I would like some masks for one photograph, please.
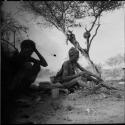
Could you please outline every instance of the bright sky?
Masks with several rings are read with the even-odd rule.
[[[119,9],[121,10],[116,10],[110,13],[104,14],[101,20],[102,24],[98,32],[97,36],[93,40],[90,52],[90,56],[92,60],[96,63],[103,63],[110,57],[114,56],[118,54],[123,54],[124,52],[124,13],[123,9]],[[21,15],[15,15],[15,18],[19,20],[20,22],[29,26],[29,38],[35,41],[38,49],[47,61],[48,62],[48,66],[47,68],[51,69],[53,71],[57,71],[61,66],[64,61],[64,60],[68,59],[68,51],[71,46],[70,42],[67,46],[65,42],[66,39],[63,33],[54,28],[49,28],[41,27],[41,28],[34,23],[31,19],[31,15],[25,13]],[[85,47],[84,44],[85,40],[83,39],[84,27],[80,28],[75,28],[73,29],[73,33],[75,33],[76,37],[76,39],[80,42],[81,46]],[[6,2],[4,5],[4,11],[8,11],[13,13],[17,11],[15,7],[18,7],[18,2]],[[86,59],[85,61],[84,57],[80,56],[79,62],[82,66],[86,66],[87,64]],[[56,54],[56,57],[53,56],[53,54]]]

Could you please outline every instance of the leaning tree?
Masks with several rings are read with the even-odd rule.
[[[100,24],[100,19],[103,13],[106,12],[114,10],[122,6],[122,2],[118,1],[112,1],[108,0],[110,1],[36,1],[38,2],[32,1],[22,2],[22,5],[26,12],[26,10],[27,10],[35,14],[35,15],[44,17],[44,18],[50,26],[55,26],[56,28],[64,33],[67,39],[67,41],[71,41],[69,42],[74,45],[74,47],[78,49],[81,53],[88,61],[92,68],[94,73],[99,76],[100,76],[100,71],[99,73],[98,69],[91,59],[89,54],[91,45],[93,40],[97,34],[97,32],[100,27],[101,23]],[[86,48],[82,48],[79,43],[76,39],[75,34],[72,33],[69,29],[69,28],[75,24],[75,20],[79,18],[79,19],[86,18],[84,17],[88,17],[92,18],[92,23],[90,23],[90,26],[85,28],[86,31],[83,36],[86,40]]]

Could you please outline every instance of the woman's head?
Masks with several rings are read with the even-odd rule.
[[[77,62],[79,58],[79,52],[76,48],[72,47],[69,51],[69,59],[73,62]]]

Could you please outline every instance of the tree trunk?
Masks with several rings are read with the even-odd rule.
[[[92,69],[92,73],[98,76],[99,78],[101,75],[101,74],[98,70],[94,63],[93,62],[90,58],[89,54],[86,49],[83,49],[80,45],[76,39],[74,34],[71,33],[68,37],[67,35],[67,40],[69,40],[71,44],[73,44],[75,48],[79,50],[81,53],[87,60]]]
[[[96,66],[90,58],[89,53],[86,57],[87,60],[92,69],[92,71],[91,72],[101,78],[101,74]]]

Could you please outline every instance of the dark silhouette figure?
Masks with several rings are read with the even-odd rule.
[[[9,89],[12,91],[16,91],[17,89],[18,93],[20,91],[26,91],[24,90],[28,91],[28,90],[33,82],[34,82],[40,70],[40,65],[45,67],[48,66],[48,65],[44,58],[38,51],[36,48],[35,43],[33,41],[29,40],[24,40],[21,44],[21,50],[19,54],[14,56],[13,57],[11,61],[11,65],[12,64],[14,68],[15,66],[14,70],[14,74],[15,74],[13,79],[12,82],[12,83]],[[34,53],[32,52],[35,52],[39,58],[39,60],[35,59],[32,57],[30,56]]]
[[[31,40],[23,40],[21,44],[21,52],[15,51],[14,54],[10,57],[7,52],[6,54],[5,48],[3,45],[1,50],[2,68],[2,80],[1,78],[2,84],[2,103],[5,109],[4,108],[3,115],[3,123],[9,123],[10,119],[9,118],[10,114],[14,111],[13,107],[15,106],[15,100],[19,98],[22,95],[27,94],[32,91],[31,90],[30,87],[31,85],[35,80],[40,70],[40,66],[46,67],[48,65],[46,61],[43,56],[39,53],[34,42]],[[30,56],[33,54],[34,51],[39,58],[39,60],[36,59]]]

